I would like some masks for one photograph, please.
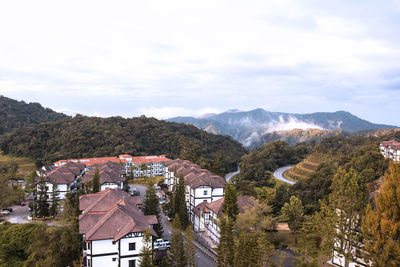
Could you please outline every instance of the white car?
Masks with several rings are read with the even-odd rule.
[[[161,250],[165,250],[170,249],[170,242],[168,240],[158,239],[154,241],[154,250],[156,251]]]

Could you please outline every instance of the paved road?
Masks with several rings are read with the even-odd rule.
[[[283,182],[287,183],[291,185],[295,184],[296,182],[289,180],[283,177],[283,173],[290,169],[293,166],[285,166],[287,167],[282,167],[277,169],[273,174],[274,177],[279,180]]]
[[[226,174],[225,179],[228,183],[229,182],[231,178],[232,178],[236,175],[240,173],[240,168],[239,166],[237,171]]]
[[[1,218],[3,218],[6,220],[7,220],[12,223],[20,224],[23,223],[27,223],[32,222],[28,220],[27,217],[29,214],[29,208],[26,204],[26,206],[12,206],[10,207],[14,210],[8,215]]]
[[[197,260],[197,266],[200,267],[214,267],[217,265],[216,264],[213,259],[212,259],[202,251],[196,247],[195,250],[196,250]],[[170,240],[171,236],[172,228],[170,223],[168,220],[167,216],[163,213],[161,214],[164,233],[164,234],[163,238],[169,240]],[[146,190],[146,187],[141,185],[133,184],[135,185],[131,185],[136,188],[140,193],[140,195],[144,201],[144,199]]]

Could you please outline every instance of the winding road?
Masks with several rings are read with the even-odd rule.
[[[240,173],[240,168],[239,166],[237,171],[226,174],[225,179],[228,183],[229,182],[231,178],[232,178],[236,175]]]
[[[293,166],[286,166],[284,167],[278,168],[273,174],[274,177],[279,180],[283,182],[287,183],[291,185],[294,185],[296,182],[289,180],[283,177],[283,173],[290,169]]]

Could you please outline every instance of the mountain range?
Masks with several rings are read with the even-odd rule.
[[[211,133],[231,136],[236,140],[240,142],[246,147],[251,148],[255,146],[259,146],[271,140],[282,139],[280,135],[288,136],[287,130],[299,129],[304,131],[297,131],[301,138],[293,138],[293,133],[291,143],[309,141],[313,134],[330,136],[335,135],[342,134],[342,131],[349,132],[353,132],[365,130],[397,128],[396,126],[372,123],[345,111],[327,112],[320,112],[308,114],[301,114],[277,112],[272,112],[261,109],[256,109],[249,111],[230,110],[219,114],[209,114],[198,118],[190,117],[177,117],[169,119],[167,121],[191,124],[201,129]],[[337,132],[321,134],[321,131],[333,131]],[[320,131],[311,131],[303,132],[308,129],[315,129]],[[306,139],[305,135],[309,136]],[[274,133],[273,137],[270,136]]]

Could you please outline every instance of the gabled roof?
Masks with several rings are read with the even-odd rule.
[[[385,147],[390,147],[394,149],[400,149],[400,142],[398,142],[394,140],[388,140],[390,141],[385,141],[381,142],[381,145]]]
[[[113,162],[107,162],[102,164],[93,166],[89,169],[88,173],[84,175],[82,182],[86,183],[92,180],[96,170],[97,168],[99,172],[100,181],[100,184],[109,183],[114,183],[119,185],[121,182],[125,180],[124,175],[125,174],[124,167],[117,163]]]
[[[224,201],[224,197],[210,203],[206,202],[203,202],[197,205],[193,210],[196,215],[200,216],[201,212],[209,212],[209,210],[213,211],[217,215],[218,219],[221,215]],[[239,213],[243,213],[249,208],[253,207],[255,204],[255,200],[253,197],[249,196],[238,196],[237,198],[237,202],[239,210]]]
[[[205,169],[203,169],[199,166],[189,161],[177,159],[175,160],[168,161],[165,165],[170,172],[175,172],[177,176],[183,175],[184,179],[186,185],[188,185],[192,188],[196,188],[200,186],[209,186],[213,188],[224,188],[226,185],[226,181],[223,177],[215,175]]]
[[[130,196],[125,192],[119,189],[110,189],[94,194],[88,194],[80,197],[80,210],[84,209],[83,212],[79,217],[79,230],[80,234],[84,234],[86,240],[93,240],[112,239],[115,241],[123,237],[127,234],[133,232],[143,232],[147,229],[153,236],[157,237],[157,235],[150,225],[159,223],[155,215],[144,215],[142,211],[136,206],[137,199]]]
[[[45,180],[48,182],[60,184],[70,184],[74,182],[75,178],[81,174],[85,167],[85,165],[71,162],[64,165],[56,168],[51,171],[46,173]]]
[[[79,198],[79,211],[89,212],[88,211],[92,212],[105,211],[110,209],[121,201],[125,201],[130,204],[135,206],[144,204],[142,200],[139,196],[132,197],[126,192],[122,190],[118,189],[109,189],[93,194],[85,194]]]

